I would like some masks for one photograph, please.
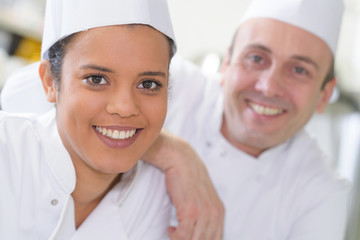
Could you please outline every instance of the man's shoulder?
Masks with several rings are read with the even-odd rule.
[[[286,150],[287,154],[286,155],[288,159],[284,161],[290,160],[288,163],[289,168],[295,173],[299,180],[307,184],[313,184],[314,187],[318,186],[319,187],[333,189],[349,189],[350,185],[348,181],[339,174],[336,168],[330,160],[329,156],[324,153],[319,146],[316,140],[310,136],[304,129],[291,139],[289,144]]]

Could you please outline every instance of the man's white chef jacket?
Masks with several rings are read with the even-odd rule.
[[[170,82],[171,86],[169,110],[165,126],[169,130],[186,139],[196,150],[205,163],[216,189],[226,208],[225,217],[224,240],[344,240],[344,235],[349,199],[350,186],[344,181],[339,179],[326,164],[324,156],[313,139],[302,131],[285,143],[266,151],[257,158],[250,156],[231,145],[223,136],[220,131],[223,108],[223,101],[222,90],[218,79],[206,79],[190,64],[179,58],[174,58],[172,66]]]
[[[0,111],[0,239],[9,240],[15,240],[32,239],[36,240],[49,239],[77,239],[81,240],[98,239],[112,239],[125,240],[130,239],[148,240],[167,239],[167,228],[169,221],[171,204],[167,194],[163,174],[155,168],[141,161],[131,170],[123,175],[122,180],[107,194],[96,208],[77,230],[75,229],[74,210],[74,204],[71,195],[74,189],[76,180],[74,167],[70,158],[62,143],[57,131],[55,119],[55,109],[38,118],[30,116],[8,114]]]

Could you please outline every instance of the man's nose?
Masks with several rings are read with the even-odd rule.
[[[282,76],[280,67],[274,66],[272,66],[272,67],[268,69],[260,74],[257,81],[255,85],[255,89],[263,94],[264,96],[269,97],[276,97],[281,96],[283,95],[284,87],[284,82],[283,76]]]

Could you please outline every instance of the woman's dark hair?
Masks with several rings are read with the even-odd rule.
[[[60,82],[62,70],[63,60],[66,54],[67,48],[70,43],[74,38],[77,34],[77,32],[66,37],[61,39],[51,46],[48,53],[49,56],[50,68],[56,83],[57,89],[59,92],[60,88]],[[174,48],[175,44],[173,40],[167,36],[165,35],[168,41],[169,45],[169,57],[170,61],[174,54]],[[141,25],[139,24],[131,24],[131,26]]]
[[[76,35],[76,33],[74,33],[62,39],[61,39],[51,46],[48,53],[51,71],[55,80],[58,92],[60,89],[60,82],[62,69],[63,61],[64,58],[66,53],[67,47],[72,40]]]

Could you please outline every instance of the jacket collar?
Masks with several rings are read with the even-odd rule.
[[[52,173],[62,188],[67,194],[71,194],[75,190],[76,176],[74,166],[71,159],[69,154],[62,142],[57,129],[56,122],[56,111],[57,110],[53,109],[48,112],[42,115],[38,118],[36,127],[39,134],[42,148],[43,158],[48,164]]]
[[[56,110],[54,109],[40,116],[38,119],[36,127],[39,134],[42,148],[43,157],[48,164],[52,173],[57,181],[65,192],[66,194],[70,194],[74,191],[76,183],[76,174],[74,166],[70,156],[63,143],[59,135],[56,123]],[[121,205],[126,198],[133,186],[133,182],[137,175],[138,169],[141,165],[140,162],[130,170],[124,173],[121,180],[114,188],[119,190],[115,191],[118,195],[115,194],[111,195],[115,197],[114,201]]]

